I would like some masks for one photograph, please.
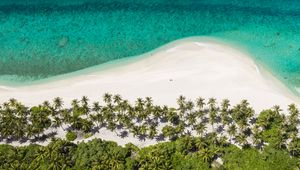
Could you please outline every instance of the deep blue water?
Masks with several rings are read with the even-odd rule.
[[[233,44],[237,44],[251,53],[255,60],[260,63],[275,74],[290,87],[300,87],[300,0],[288,0],[284,1],[274,0],[177,0],[170,1],[164,0],[38,0],[0,0],[0,79],[12,81],[30,81],[71,72],[96,65],[116,59],[142,54],[174,40],[192,36],[212,36]]]

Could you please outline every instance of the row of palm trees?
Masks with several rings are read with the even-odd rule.
[[[194,102],[187,100],[184,96],[180,96],[177,100],[178,107],[173,107],[154,105],[151,97],[139,98],[131,105],[128,100],[124,100],[120,95],[114,95],[107,93],[104,94],[102,103],[96,102],[90,104],[88,99],[85,95],[79,100],[72,100],[70,108],[64,108],[62,99],[58,97],[51,102],[45,101],[41,105],[30,107],[26,107],[15,99],[11,99],[0,106],[0,136],[4,141],[38,139],[42,137],[55,136],[55,132],[58,128],[62,128],[67,131],[90,133],[95,133],[105,128],[117,133],[120,137],[126,137],[131,134],[141,140],[155,139],[158,140],[175,140],[179,137],[186,136],[195,136],[204,137],[211,136],[219,141],[228,141],[242,147],[249,147],[253,146],[261,148],[267,144],[271,144],[278,148],[288,148],[293,155],[299,154],[298,143],[299,111],[294,103],[288,106],[288,113],[284,114],[278,105],[270,109],[263,111],[259,114],[255,114],[254,110],[250,106],[247,100],[243,100],[238,104],[234,106],[230,106],[230,101],[226,99],[219,104],[213,97],[206,102],[203,98],[199,98]]]

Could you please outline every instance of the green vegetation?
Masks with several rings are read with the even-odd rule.
[[[297,169],[298,158],[289,156],[287,150],[276,149],[267,147],[261,151],[254,148],[250,148],[240,149],[233,145],[228,143],[221,145],[216,144],[217,139],[209,137],[202,138],[186,136],[179,138],[175,141],[161,143],[140,149],[131,144],[129,144],[124,147],[119,146],[114,142],[103,141],[100,139],[95,139],[87,143],[83,143],[75,144],[58,139],[51,142],[48,146],[30,145],[26,147],[20,147],[16,148],[9,145],[0,145],[0,169],[116,169],[120,170],[125,169],[131,170],[138,169],[198,169],[204,170],[213,168],[211,165],[216,163],[215,159],[219,157],[223,159],[223,165],[219,164],[219,169],[243,169],[247,170],[258,169]],[[200,142],[206,145],[199,145]]]
[[[77,134],[74,132],[68,132],[66,135],[66,139],[69,141],[73,141],[77,138]]]
[[[213,168],[219,169],[298,169],[300,160],[299,111],[294,103],[289,105],[287,113],[283,112],[278,105],[256,114],[245,99],[237,105],[231,106],[229,100],[224,100],[220,103],[211,97],[206,103],[204,99],[198,98],[194,103],[181,96],[177,100],[178,108],[154,105],[151,98],[139,99],[132,105],[118,95],[104,94],[103,104],[96,102],[90,106],[87,97],[83,97],[80,101],[73,100],[71,108],[64,108],[62,100],[58,97],[51,103],[47,101],[40,105],[32,107],[26,107],[14,99],[0,105],[0,139],[4,143],[16,141],[20,143],[28,141],[33,144],[25,147],[14,147],[6,144],[0,145],[0,169],[209,169]],[[81,142],[76,144],[70,142],[76,139],[80,140],[92,136],[105,128],[124,138],[131,134],[140,140],[158,140],[158,144],[143,148],[139,148],[130,143],[122,147],[113,142],[108,142],[96,139],[86,143]],[[57,138],[57,129],[63,129],[66,133],[67,142]],[[40,146],[33,143],[37,141],[43,141],[49,137],[53,140],[46,146]]]
[[[85,134],[84,135],[84,139],[86,139],[94,135],[91,133],[87,133]]]

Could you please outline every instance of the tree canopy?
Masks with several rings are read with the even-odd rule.
[[[52,102],[46,101],[37,106],[27,107],[13,98],[0,105],[0,141],[5,144],[0,145],[0,169],[209,169],[213,168],[234,169],[292,169],[299,168],[300,150],[299,125],[299,110],[295,104],[288,105],[288,110],[284,111],[278,106],[264,110],[257,114],[246,99],[233,106],[228,99],[219,102],[213,98],[206,100],[200,97],[194,102],[183,96],[178,97],[177,107],[154,105],[151,97],[138,98],[134,104],[118,95],[114,95],[106,93],[103,97],[103,101],[91,103],[85,95],[80,100],[74,99],[69,108],[64,107],[62,98],[55,98]],[[156,140],[157,144],[148,147],[140,148],[130,143],[122,147],[116,143],[97,139],[84,143],[83,139],[92,137],[104,129],[108,130],[122,138],[127,138],[130,134],[141,141],[150,140]],[[8,145],[12,142],[31,142],[30,146],[16,147]],[[63,131],[65,137],[58,138],[57,131]],[[41,142],[49,145],[41,146],[34,143]]]

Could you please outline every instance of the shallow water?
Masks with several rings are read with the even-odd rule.
[[[171,2],[162,0],[106,0],[6,0],[0,0],[0,79],[12,82],[26,82],[71,72],[103,63],[115,59],[139,55],[175,40],[192,36],[212,36],[229,43],[236,44],[250,52],[254,59],[265,67],[269,69],[287,85],[292,88],[300,86],[300,0],[288,0],[284,1],[274,0],[176,0]]]

